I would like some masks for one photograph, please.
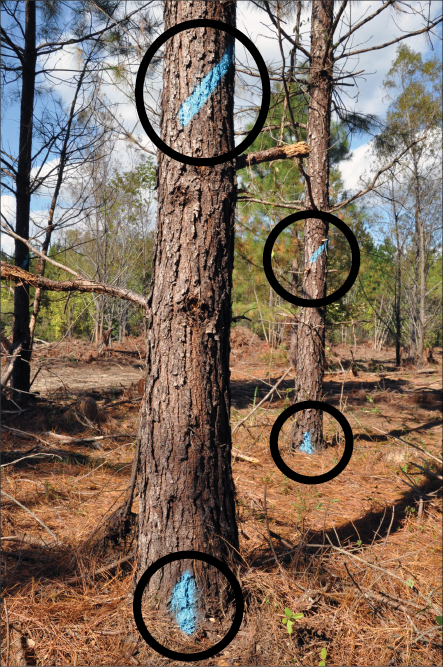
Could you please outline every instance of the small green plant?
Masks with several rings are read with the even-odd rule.
[[[359,548],[362,544],[362,540],[360,539],[358,540],[357,541],[357,546],[359,546]]]
[[[256,402],[258,396],[258,392],[259,390],[257,385],[255,388],[253,402],[253,408],[255,408]]]
[[[443,626],[443,616],[436,616],[435,620],[436,622],[439,626]]]
[[[366,398],[370,403],[373,403],[373,398],[371,396],[367,395]]]
[[[299,620],[304,617],[304,613],[293,613],[289,608],[285,608],[284,612],[284,616],[282,619],[282,623],[286,626],[288,634],[291,635],[293,631],[293,627],[295,620]]]
[[[326,648],[323,647],[321,650],[320,655],[321,660],[319,663],[319,667],[325,667],[326,663],[327,652]]]
[[[406,585],[412,589],[414,588],[415,584],[414,580],[412,578],[408,578],[405,583],[406,583]]]

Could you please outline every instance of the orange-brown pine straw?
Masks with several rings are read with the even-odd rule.
[[[330,482],[318,486],[298,484],[283,476],[269,455],[269,433],[276,418],[290,402],[294,376],[290,373],[267,403],[236,431],[233,446],[259,463],[233,459],[241,546],[240,561],[231,565],[244,591],[246,610],[241,630],[225,651],[204,663],[210,665],[318,665],[323,647],[327,650],[326,665],[441,665],[441,633],[435,619],[441,612],[441,481],[418,470],[411,463],[423,464],[420,452],[393,439],[396,435],[438,457],[441,434],[441,350],[434,353],[440,364],[433,373],[374,372],[367,359],[379,354],[379,363],[392,370],[389,354],[358,348],[359,376],[348,375],[342,392],[343,373],[331,363],[327,379],[325,400],[341,408],[355,432],[354,454],[346,470]],[[140,399],[142,340],[130,339],[100,356],[82,341],[71,341],[54,348],[42,346],[34,361],[35,369],[45,360],[50,372],[42,371],[35,382],[43,399],[24,414],[11,414],[18,409],[10,402],[4,404],[3,426],[18,429],[2,431],[2,489],[33,512],[58,539],[55,543],[33,516],[2,495],[2,587],[1,634],[2,665],[155,665],[202,664],[173,662],[155,653],[140,637],[133,620],[131,586],[135,543],[129,535],[125,544],[102,540],[106,519],[122,500],[130,477]],[[232,425],[239,423],[263,397],[280,378],[288,364],[285,353],[248,343],[245,332],[232,347]],[[312,474],[314,465],[330,470],[343,449],[341,443],[327,450],[318,464],[308,454],[285,454],[287,464],[303,474]],[[150,613],[147,618],[153,635],[174,646],[187,643],[188,650],[200,650],[204,645],[183,636],[163,618]],[[98,404],[98,417],[86,425],[76,418],[86,391],[77,382],[78,371]],[[45,434],[45,444],[34,435],[51,432],[76,437],[112,436],[94,443],[66,443]],[[305,615],[294,622],[292,635],[282,621],[285,608]],[[346,369],[350,357],[345,348],[333,350]],[[439,464],[428,458],[429,470],[441,475]],[[115,434],[128,433],[128,438],[111,438]]]

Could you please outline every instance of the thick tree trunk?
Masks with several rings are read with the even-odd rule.
[[[197,550],[223,558],[238,546],[231,458],[229,371],[229,343],[236,187],[235,165],[231,162],[211,167],[198,168],[177,162],[160,153],[157,223],[147,340],[147,380],[139,430],[140,452],[140,498],[137,579],[156,559],[179,550]],[[203,28],[182,31],[166,43],[164,61],[161,136],[168,145],[184,154],[203,157],[224,153],[234,146],[233,115],[234,67],[232,63],[213,94],[185,127],[180,127],[179,105],[191,94],[195,86],[221,59],[234,42],[226,32]],[[170,1],[165,4],[165,29],[187,20],[201,18],[216,19],[235,26],[235,2]],[[151,583],[165,603],[170,599],[171,590],[187,566],[179,561],[162,569]],[[224,577],[214,568],[203,568],[198,573],[200,584],[209,596],[217,596],[226,584]]]
[[[332,87],[332,59],[330,55],[330,44],[333,19],[333,0],[313,0],[312,5],[311,28],[311,56],[309,72],[309,100],[307,142],[311,149],[309,159],[305,199],[308,208],[329,211],[329,158]],[[296,369],[296,403],[307,400],[322,400],[325,357],[325,308],[301,308],[298,326]],[[314,263],[310,264],[310,257],[324,242],[328,235],[328,224],[318,219],[306,219],[304,227],[304,247],[302,289],[302,298],[317,299],[326,296],[326,284],[327,252],[322,253]],[[323,449],[323,412],[315,409],[299,413],[291,435],[294,449],[305,443],[306,451],[317,451]]]
[[[31,198],[30,187],[33,121],[33,113],[35,82],[36,54],[36,3],[30,0],[26,0],[25,13],[25,38],[23,58],[22,85],[20,116],[19,151],[17,170],[16,193],[16,233],[24,239],[29,239],[30,202]],[[15,364],[12,376],[12,384],[13,388],[23,392],[29,392],[30,386],[30,360],[31,352],[29,323],[30,319],[29,308],[29,291],[25,285],[16,285],[14,293],[14,320],[12,338],[11,354],[19,345],[23,346]],[[15,265],[25,270],[29,270],[29,251],[26,245],[20,241],[15,240]]]

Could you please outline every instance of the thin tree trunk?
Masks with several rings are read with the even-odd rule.
[[[229,345],[236,183],[234,163],[230,162],[212,167],[197,168],[179,163],[160,153],[157,223],[147,340],[147,379],[139,430],[140,452],[140,498],[137,578],[161,556],[184,549],[201,551],[222,558],[238,547],[231,459],[229,368]],[[234,146],[233,117],[234,67],[230,67],[209,100],[184,128],[179,126],[178,107],[192,92],[195,86],[221,59],[233,41],[227,33],[203,27],[178,33],[165,44],[162,105],[161,136],[166,143],[180,152],[198,157],[222,154]],[[235,2],[170,1],[164,4],[165,29],[187,20],[209,17],[235,26]],[[186,562],[178,561],[162,569],[151,583],[166,605],[172,589],[186,568]],[[220,595],[227,580],[214,568],[202,566],[198,573],[200,584],[211,597]]]
[[[42,248],[42,254],[47,255],[49,248],[53,231],[55,226],[53,223],[55,210],[63,180],[64,170],[66,165],[68,144],[71,134],[71,130],[78,97],[90,58],[90,55],[85,63],[77,84],[75,94],[71,106],[62,149],[60,155],[60,162],[58,171],[57,180],[52,199],[48,217],[48,223]],[[32,349],[37,319],[40,308],[42,291],[42,287],[37,287],[34,295],[33,310],[30,319],[30,354],[32,354]],[[46,260],[41,257],[40,262],[39,274],[43,276],[46,264]]]
[[[36,3],[31,0],[27,0],[25,8],[25,36],[23,58],[22,87],[20,115],[19,154],[17,169],[16,194],[16,233],[24,239],[29,240],[30,201],[31,197],[30,187],[34,99],[36,58]],[[14,320],[12,338],[11,355],[20,344],[22,349],[14,367],[12,377],[12,385],[14,389],[25,392],[29,392],[30,386],[30,355],[31,357],[29,322],[29,294],[28,287],[24,285],[16,285],[14,292]],[[25,270],[29,271],[29,249],[22,241],[15,240],[15,265]]]
[[[309,72],[309,100],[307,142],[311,147],[308,170],[309,175],[305,188],[305,200],[310,208],[325,211],[329,210],[329,158],[332,88],[332,61],[329,48],[333,21],[333,0],[313,0],[312,5],[311,28],[311,58]],[[298,327],[296,370],[296,403],[307,400],[322,400],[325,359],[325,308],[301,308]],[[302,296],[311,300],[326,297],[326,283],[327,253],[322,253],[314,263],[310,265],[310,257],[324,242],[328,235],[328,224],[318,219],[306,219],[304,227],[304,247],[302,289]],[[292,432],[292,447],[297,448],[304,442],[310,441],[312,450],[317,451],[323,449],[323,411],[310,410],[300,413]]]
[[[400,245],[400,240],[398,224],[398,216],[395,207],[395,200],[393,197],[394,207],[395,229],[395,233],[397,249],[396,283],[395,292],[395,319],[396,341],[396,366],[399,367],[401,366],[401,302],[402,278],[401,256]]]
[[[425,236],[423,220],[419,210],[419,228],[420,250],[420,307],[419,328],[418,357],[422,362],[424,349],[425,329],[426,322],[425,309],[426,283],[425,250]]]

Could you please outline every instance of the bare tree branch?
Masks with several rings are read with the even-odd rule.
[[[359,191],[359,192],[346,200],[334,206],[330,210],[330,212],[338,210],[342,208],[358,198],[366,194],[370,191],[373,190],[380,175],[394,166],[394,164],[398,163],[405,153],[407,152],[415,145],[419,142],[425,140],[426,136],[418,139],[414,141],[410,144],[389,164],[381,169],[377,171],[370,185],[364,190]]]
[[[25,284],[34,287],[39,287],[54,291],[59,291],[70,292],[74,291],[103,294],[126,300],[134,303],[139,306],[147,313],[148,308],[146,300],[144,296],[127,289],[114,287],[107,284],[89,280],[83,277],[79,277],[72,281],[66,281],[52,280],[42,276],[30,273],[20,268],[1,261],[1,279],[10,279],[19,284]],[[65,270],[69,269],[60,265]],[[46,258],[48,262],[50,258]]]

